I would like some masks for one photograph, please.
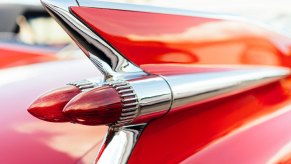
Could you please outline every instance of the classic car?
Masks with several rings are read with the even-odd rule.
[[[30,134],[7,143],[6,149],[16,151],[20,147],[25,149],[17,153],[8,152],[7,160],[21,161],[15,157],[30,157],[33,162],[46,163],[58,162],[63,163],[76,162],[117,163],[290,163],[291,145],[290,69],[291,65],[290,38],[275,32],[264,26],[254,24],[250,21],[223,15],[168,8],[88,0],[42,0],[43,5],[46,9],[66,31],[97,68],[90,70],[97,75],[85,75],[88,71],[82,68],[90,65],[86,64],[59,66],[68,69],[66,77],[51,79],[41,72],[42,77],[36,77],[39,81],[35,87],[46,86],[53,82],[64,82],[65,86],[48,92],[36,99],[28,108],[28,112],[35,118],[25,115],[33,124],[15,123],[14,130],[22,134]],[[33,146],[28,141],[35,143],[35,139],[48,147]],[[71,79],[69,75],[81,75],[85,78]],[[87,146],[76,154],[76,148]],[[48,148],[52,148],[49,153],[42,153]],[[72,138],[68,139],[61,135],[66,134]],[[10,145],[17,141],[22,145]],[[84,134],[84,138],[73,138]],[[7,117],[9,121],[18,119]],[[104,142],[99,142],[104,134]],[[23,137],[27,142],[20,141]]]
[[[69,43],[68,37],[66,35],[57,25],[46,11],[40,5],[18,4],[0,3],[0,22],[1,20],[0,29],[0,69],[5,68],[18,66],[36,63],[59,60],[61,58],[55,55],[56,53]]]

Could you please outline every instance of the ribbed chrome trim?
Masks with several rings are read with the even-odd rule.
[[[104,77],[109,78],[111,78],[113,73],[109,71],[111,69],[106,69],[104,65],[105,65],[104,62],[103,63],[100,59],[93,55],[89,55],[91,56],[89,58],[92,62],[97,68],[104,76]]]
[[[116,81],[114,82],[108,82],[107,85],[111,86],[117,91],[121,98],[123,107],[121,115],[119,119],[116,123],[113,124],[113,126],[118,126],[118,127],[126,125],[130,123],[137,117],[139,110],[139,105],[138,98],[134,90],[131,86],[127,81]]]
[[[66,85],[72,85],[78,87],[82,92],[87,91],[96,87],[97,86],[96,83],[86,80],[79,80],[81,81],[71,82]]]

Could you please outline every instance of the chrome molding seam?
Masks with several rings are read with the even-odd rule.
[[[103,74],[106,80],[110,79],[111,80],[115,80],[119,79],[126,78],[138,77],[144,75],[148,75],[143,70],[136,66],[125,58],[120,54],[110,45],[104,40],[85,25],[74,16],[70,13],[68,5],[78,6],[77,2],[73,5],[72,2],[67,5],[61,1],[53,0],[42,0],[43,5],[52,16],[55,17],[58,22],[66,31],[78,44],[81,48],[95,65]]]

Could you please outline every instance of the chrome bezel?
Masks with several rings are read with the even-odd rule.
[[[134,90],[131,86],[127,81],[115,81],[113,82],[109,82],[105,85],[108,85],[112,87],[117,91],[120,96],[123,108],[121,114],[121,115],[117,122],[111,125],[117,127],[118,127],[130,124],[138,115],[140,108],[138,98]]]

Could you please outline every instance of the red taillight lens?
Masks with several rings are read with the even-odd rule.
[[[115,89],[109,86],[104,86],[102,87],[96,88],[90,91],[82,93],[73,98],[65,107],[63,111],[64,115],[72,121],[76,123],[87,125],[103,125],[110,124],[116,122],[120,118],[122,110],[122,104],[121,99],[119,95]]]
[[[34,116],[38,118],[46,121],[55,122],[65,122],[70,121],[64,116],[62,111],[65,105],[75,96],[81,92],[77,87],[68,85],[64,87],[53,90],[43,95],[33,102],[31,106],[29,107],[28,112]]]

